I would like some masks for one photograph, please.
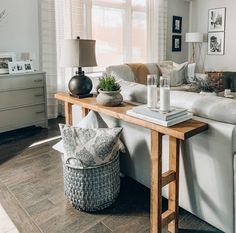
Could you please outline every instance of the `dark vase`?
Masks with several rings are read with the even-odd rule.
[[[89,94],[92,89],[92,82],[88,77],[83,74],[78,74],[74,76],[73,76],[69,82],[68,86],[69,90],[72,95],[84,95]]]

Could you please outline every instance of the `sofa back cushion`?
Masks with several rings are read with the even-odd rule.
[[[194,115],[209,119],[226,123],[235,124],[236,124],[236,100],[232,99],[229,99],[221,97],[213,96],[209,96],[191,92],[177,91],[171,91],[171,105],[178,107],[186,108],[187,109],[193,113]]]
[[[147,81],[147,75],[150,74],[156,74],[158,79],[158,84],[159,82],[160,72],[158,67],[156,63],[128,63],[130,64],[126,64],[120,65],[110,66],[106,68],[106,74],[114,76],[115,78],[119,80],[123,80],[131,82],[134,82],[146,85]]]
[[[105,73],[112,76],[116,79],[121,80],[125,80],[131,82],[135,82],[135,75],[128,65],[124,64],[122,65],[116,65],[107,67]]]

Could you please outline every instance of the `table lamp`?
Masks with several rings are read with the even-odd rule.
[[[196,62],[196,58],[195,60],[196,54],[196,43],[202,43],[203,41],[203,34],[201,33],[196,32],[192,32],[190,33],[186,33],[186,35],[185,42],[192,43],[192,54],[191,59],[190,61],[194,63]]]
[[[77,67],[78,69],[75,75],[70,80],[68,84],[69,92],[70,90],[70,95],[79,98],[83,98],[88,97],[93,95],[89,92],[92,90],[92,82],[89,77],[85,76],[84,71],[82,71],[82,67],[88,67],[97,66],[96,58],[95,53],[95,40],[90,40],[80,39],[78,36],[77,39],[65,39],[61,41],[61,46],[60,63],[61,67]]]

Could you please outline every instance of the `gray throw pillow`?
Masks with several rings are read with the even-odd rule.
[[[116,155],[119,149],[119,145],[118,142],[120,134],[121,134],[122,128],[111,128],[89,129],[79,128],[71,126],[68,126],[64,124],[59,124],[63,142],[63,145],[68,158],[76,158],[77,162],[74,166],[85,167],[92,167],[100,165],[108,162],[112,160]]]

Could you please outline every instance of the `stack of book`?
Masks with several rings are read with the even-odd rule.
[[[149,108],[145,105],[140,105],[142,106],[137,106],[127,111],[127,114],[131,116],[158,124],[166,127],[171,126],[190,119],[192,118],[192,114],[187,111],[187,109],[179,108],[175,107],[171,107],[171,110],[168,112],[162,112],[158,107],[156,108]]]

